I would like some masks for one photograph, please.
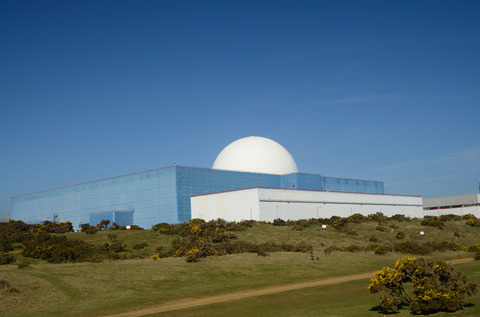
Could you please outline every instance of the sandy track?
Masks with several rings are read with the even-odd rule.
[[[336,277],[331,277],[304,282],[284,285],[278,285],[257,289],[241,291],[220,295],[202,298],[174,300],[157,306],[152,306],[147,308],[124,313],[105,316],[106,317],[128,317],[139,316],[195,307],[241,299],[251,297],[271,294],[311,287],[335,284],[351,281],[370,278],[373,276],[373,272],[367,272],[363,273]],[[473,262],[474,258],[465,258],[448,261],[445,261],[450,264],[459,264]]]

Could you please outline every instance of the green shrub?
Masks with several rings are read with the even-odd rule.
[[[443,228],[444,224],[444,221],[440,220],[439,217],[433,216],[426,216],[422,219],[421,224],[421,225],[426,226],[430,226],[434,227]]]
[[[90,224],[85,224],[81,226],[81,231],[86,233],[87,234],[96,234],[98,231],[97,227],[89,225]]]
[[[22,269],[25,268],[29,268],[30,266],[30,262],[26,261],[22,261],[18,263],[18,268]]]
[[[402,305],[409,306],[411,311],[415,314],[430,314],[442,311],[451,312],[456,311],[464,305],[467,297],[471,296],[477,293],[478,289],[478,285],[474,283],[469,283],[466,275],[456,270],[451,266],[442,261],[437,261],[411,257],[407,257],[396,261],[394,269],[386,267],[379,271],[375,272],[367,289],[372,293],[381,292],[385,294],[380,298],[380,305],[383,309],[383,313],[397,311]],[[412,287],[405,288],[403,284],[412,284]]]
[[[398,239],[403,239],[407,236],[406,235],[404,232],[400,231],[395,233],[395,238]]]
[[[331,246],[325,249],[324,250],[325,255],[330,255],[335,251],[340,251],[341,249],[335,246]]]
[[[130,229],[128,230],[145,230],[141,227],[136,225],[130,225]],[[123,226],[118,229],[120,230],[127,230],[127,226]]]
[[[16,260],[14,256],[7,254],[3,254],[5,255],[0,255],[0,265],[5,265],[12,264],[16,263]]]
[[[56,222],[44,221],[43,224],[37,224],[32,227],[33,231],[38,233],[40,232],[55,233],[64,234],[62,233],[74,232],[73,228],[72,223],[68,221],[66,222]]]
[[[405,242],[395,243],[393,248],[395,252],[411,254],[425,255],[431,253],[431,250],[424,245],[425,244],[418,243],[414,241],[403,241]]]
[[[355,253],[356,252],[363,251],[363,248],[357,245],[351,245],[344,247],[344,251]]]
[[[140,242],[142,243],[135,244],[133,247],[133,249],[137,250],[145,248],[147,245],[148,247],[148,243],[146,242]]]
[[[367,220],[369,221],[373,221],[376,222],[380,224],[384,224],[389,219],[383,213],[379,212],[378,212],[374,214],[370,214],[367,216]]]
[[[179,231],[179,226],[177,225],[173,225],[166,223],[160,223],[155,225],[151,228],[155,231],[157,231],[162,234],[170,235],[177,234]]]
[[[120,228],[120,227],[117,223],[113,222],[112,221],[112,225],[107,229],[112,230],[119,230]]]
[[[104,219],[100,221],[96,226],[99,230],[105,230],[107,229],[109,224],[110,224],[110,220]]]
[[[342,230],[346,228],[348,224],[348,219],[346,218],[339,218],[335,220],[334,220],[331,226],[337,230]]]
[[[380,255],[384,255],[384,254],[388,253],[389,249],[389,248],[379,245],[380,246],[375,247],[374,250],[374,254]]]
[[[74,262],[99,261],[102,257],[102,251],[100,247],[91,244],[82,240],[70,239],[61,235],[54,235],[42,232],[24,242],[25,248],[22,253],[22,256],[42,259],[51,263]]]
[[[121,241],[116,241],[112,243],[109,246],[110,251],[117,252],[115,253],[126,251],[126,243],[125,243]]]
[[[473,227],[480,227],[480,220],[478,219],[470,219],[468,220],[467,220],[466,224]]]
[[[286,224],[285,220],[278,218],[276,219],[274,219],[272,223],[273,226],[285,226]]]
[[[438,219],[444,222],[449,221],[457,221],[462,219],[462,217],[458,215],[450,214],[446,215],[442,215],[438,216]]]
[[[366,221],[367,217],[366,217],[359,213],[355,213],[348,217],[347,218],[348,222],[351,223],[359,224]]]
[[[396,214],[389,218],[392,220],[400,222],[410,222],[411,220],[412,219],[407,216],[400,214]]]

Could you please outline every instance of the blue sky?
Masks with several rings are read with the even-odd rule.
[[[386,193],[421,195],[427,197],[477,193],[480,174],[480,2],[476,1],[30,1],[6,0],[0,2],[0,149],[0,215],[9,215],[10,196],[175,164],[210,168],[218,153],[233,140],[251,135],[268,137],[282,144],[293,156],[300,171],[328,176],[384,180]]]

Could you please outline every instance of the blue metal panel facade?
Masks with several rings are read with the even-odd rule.
[[[297,188],[302,189],[320,190],[324,190],[323,179],[323,177],[319,175],[298,173],[297,176]]]
[[[132,174],[86,183],[30,194],[19,196],[12,198],[12,218],[30,222],[43,221],[48,220],[53,222],[53,210],[57,216],[57,221],[71,221],[75,229],[81,225],[90,222],[89,214],[113,210],[134,210],[135,224],[149,228],[153,224],[160,222],[174,223],[178,221],[176,211],[175,168],[165,168]]]
[[[100,221],[105,220],[110,220],[109,228],[114,222],[120,226],[125,226],[134,224],[133,215],[133,211],[106,211],[108,212],[91,213],[89,219],[89,225],[96,226]]]
[[[211,169],[176,166],[177,194],[178,222],[184,222],[190,220],[191,216],[190,196],[194,195],[252,187],[280,187],[281,179],[281,175],[251,173],[216,170]]]
[[[334,191],[357,192],[367,193],[371,193],[384,194],[384,186],[383,182],[363,180],[340,178],[326,177],[322,177],[322,186],[323,190]]]
[[[89,224],[93,226],[97,225],[101,220],[109,220],[110,222],[109,227],[114,221],[115,223],[114,216],[114,212],[113,211],[109,212],[93,213],[89,215]]]
[[[284,175],[280,175],[238,172],[178,166],[164,168],[115,177],[61,188],[13,197],[11,210],[12,218],[29,222],[53,221],[54,210],[58,221],[71,221],[75,229],[82,224],[97,221],[97,215],[90,219],[90,214],[98,214],[104,212],[124,210],[134,211],[129,216],[133,216],[132,223],[148,229],[154,224],[162,222],[172,223],[183,222],[190,220],[190,197],[194,195],[252,187],[286,188],[374,193],[384,193],[383,182],[326,177],[320,175],[299,173]],[[130,222],[128,218],[122,221]]]

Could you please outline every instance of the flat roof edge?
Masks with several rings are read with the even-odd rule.
[[[193,195],[190,197],[196,197],[224,193],[240,191],[244,190],[259,189],[283,190],[297,191],[320,192],[344,193],[351,194],[358,194],[375,195],[385,196],[408,197],[415,197],[420,198],[423,196],[413,195],[390,194],[380,193],[357,192],[340,191],[322,190],[303,189],[293,188],[286,188],[264,187],[260,187],[256,186],[254,187],[250,187],[221,191],[208,193]]]

